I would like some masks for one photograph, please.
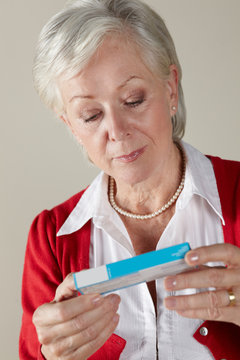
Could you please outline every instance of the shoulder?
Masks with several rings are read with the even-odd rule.
[[[240,220],[240,162],[236,161],[229,160],[225,160],[217,157],[209,157],[212,162],[218,188],[220,199],[223,215],[225,221],[225,225],[223,228],[225,242],[240,246],[239,242]]]
[[[54,232],[57,233],[60,228],[79,201],[86,189],[84,189],[63,202],[55,206],[51,209],[46,209],[44,210],[36,216],[33,222],[32,226],[36,226],[41,228],[44,223],[44,228],[54,228]]]
[[[223,159],[222,158],[210,155],[207,155],[207,156],[211,161],[214,167],[215,167],[221,170],[227,169],[232,171],[238,173],[240,172],[240,162],[238,161]]]
[[[215,174],[217,182],[218,183],[222,183],[223,185],[228,184],[232,185],[233,186],[238,184],[240,187],[240,162],[238,161],[222,159],[223,158],[208,155],[207,157],[211,160]]]
[[[69,215],[69,214],[77,204],[82,196],[86,190],[86,188],[78,193],[72,196],[68,199],[58,205],[54,207],[50,210],[51,214],[57,217],[64,217],[65,215]]]
[[[226,160],[218,157],[208,156],[212,162],[221,203],[223,211],[223,215],[225,219],[230,218],[236,220],[238,218],[239,226],[240,224],[240,171],[240,162],[231,160]]]

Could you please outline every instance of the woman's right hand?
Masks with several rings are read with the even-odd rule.
[[[33,318],[33,322],[36,328],[39,341],[42,345],[41,349],[42,353],[47,360],[55,360],[59,359],[70,360],[85,360],[98,350],[106,341],[111,335],[117,326],[119,319],[117,312],[120,301],[120,296],[113,294],[103,297],[97,294],[91,294],[78,296],[75,288],[72,274],[69,274],[57,289],[55,298],[52,302],[41,305],[34,313]]]

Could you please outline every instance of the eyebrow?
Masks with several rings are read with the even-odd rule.
[[[141,79],[143,78],[133,75],[131,76],[116,88],[119,89],[120,89],[126,86],[128,82],[129,82],[134,79]],[[82,95],[78,94],[80,95],[74,95],[69,101],[70,104],[74,99],[78,98],[85,99],[94,99],[94,96],[90,95]]]
[[[118,89],[123,87],[127,85],[128,82],[134,79],[143,79],[135,75],[133,75],[131,76],[126,80],[119,86],[118,85]]]
[[[78,98],[85,99],[91,99],[95,98],[91,95],[74,95],[71,99],[70,97],[69,103],[71,103],[74,99]]]

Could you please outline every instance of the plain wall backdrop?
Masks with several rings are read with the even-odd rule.
[[[22,270],[28,230],[33,219],[41,210],[52,207],[63,201],[86,186],[98,171],[84,159],[79,148],[62,123],[42,105],[33,88],[31,73],[32,61],[36,40],[41,28],[49,18],[63,6],[65,0],[43,0],[39,1],[29,0],[13,0],[1,2],[0,20],[1,52],[0,63],[1,79],[0,83],[1,99],[1,187],[1,262],[1,299],[0,358],[6,360],[18,359],[18,340],[21,318],[21,308],[20,299]],[[240,85],[240,24],[239,20],[240,10],[240,0],[148,0],[149,4],[162,15],[173,37],[183,70],[183,84],[187,109],[187,131],[184,139],[205,153],[240,161],[239,142],[240,124],[239,119]]]

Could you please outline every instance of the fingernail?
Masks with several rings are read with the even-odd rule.
[[[96,305],[100,304],[101,300],[102,300],[102,296],[99,295],[97,296],[96,297],[92,299],[92,302]]]
[[[111,295],[110,298],[110,300],[113,305],[117,305],[119,302],[119,297],[116,295]]]
[[[188,260],[193,263],[196,262],[197,262],[199,261],[199,257],[197,253],[195,252],[190,252],[190,254],[188,256]]]
[[[165,306],[170,309],[172,309],[176,308],[177,302],[176,304],[176,299],[173,297],[169,297],[171,298],[165,298],[164,303],[165,301]]]
[[[170,290],[175,288],[176,286],[176,278],[174,277],[169,277],[165,279],[165,286],[167,290]]]

